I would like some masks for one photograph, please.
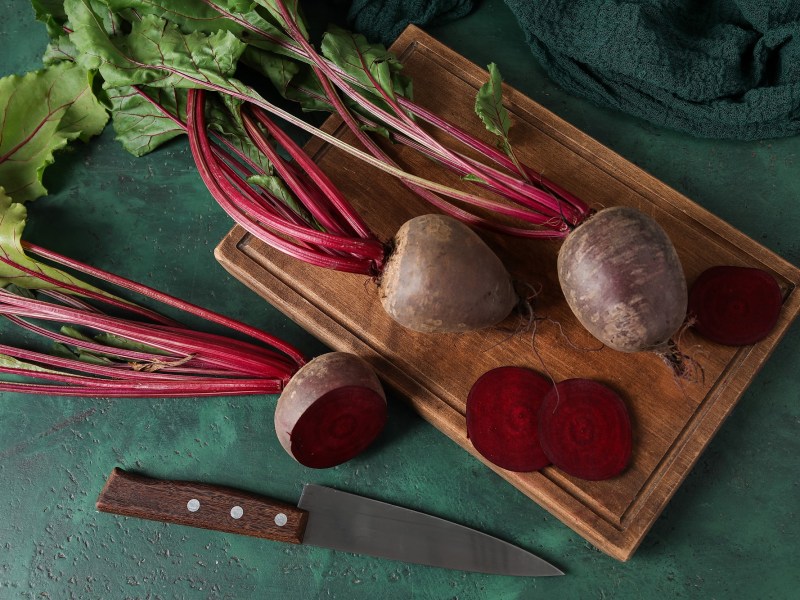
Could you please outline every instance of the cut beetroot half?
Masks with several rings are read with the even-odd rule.
[[[486,372],[473,385],[468,396],[466,407],[466,418],[467,434],[476,450],[494,465],[511,471],[526,472],[539,470],[550,463],[539,442],[538,415],[541,402],[553,385],[550,380],[532,370],[519,367],[501,367]]]
[[[366,449],[383,429],[387,418],[386,401],[373,390],[368,388],[350,386],[336,389],[325,394],[310,406],[297,421],[291,433],[291,453],[298,462],[312,468],[328,468],[350,460]]]
[[[595,381],[584,379],[571,379],[560,382],[549,391],[542,403],[539,415],[539,438],[544,453],[555,466],[572,476],[587,480],[600,480],[612,478],[620,474],[626,469],[632,455],[632,431],[630,419],[625,403],[613,390]]]
[[[688,308],[689,316],[694,319],[693,326],[698,333],[709,340],[725,345],[740,346],[753,344],[765,338],[774,328],[778,320],[783,300],[780,288],[774,277],[761,269],[735,266],[715,266],[704,271],[693,284],[690,291]]]
[[[383,428],[387,419],[387,404],[381,384],[368,363],[354,355],[341,352],[332,352],[317,357],[304,366],[292,377],[279,398],[274,417],[276,433],[284,449],[299,463],[312,468],[328,468],[350,460],[367,448],[376,438]]]

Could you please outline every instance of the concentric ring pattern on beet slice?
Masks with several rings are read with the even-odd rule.
[[[704,271],[693,284],[690,291],[688,309],[689,316],[694,319],[693,328],[706,339],[725,345],[740,346],[753,344],[768,336],[777,323],[783,301],[781,290],[775,278],[761,269],[735,266],[715,266]]]
[[[527,472],[539,470],[550,462],[541,449],[537,424],[540,405],[545,395],[553,386],[551,381],[533,370],[520,367],[499,367],[491,370],[482,375],[471,388],[466,405],[466,416],[467,434],[476,450],[493,464],[510,471]]]
[[[539,439],[544,453],[554,465],[568,474],[586,480],[600,480],[612,478],[622,473],[629,463],[632,452],[632,430],[629,414],[624,402],[613,390],[595,381],[584,379],[571,379],[560,382],[550,390],[542,402],[539,415]]]
[[[387,408],[385,400],[373,389],[357,386],[346,386],[331,390],[309,406],[299,418],[291,433],[291,453],[301,464],[313,468],[328,468],[350,460],[366,449],[374,440],[382,430],[387,419]]]

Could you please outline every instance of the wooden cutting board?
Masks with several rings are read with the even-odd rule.
[[[423,335],[403,329],[383,314],[375,284],[359,276],[330,272],[289,259],[236,227],[219,244],[215,256],[232,274],[332,348],[359,354],[372,364],[384,381],[405,396],[421,415],[466,450],[480,458],[465,435],[465,400],[472,383],[490,368],[507,365],[525,366],[549,373],[556,381],[579,376],[593,378],[618,390],[630,409],[634,430],[634,453],[631,466],[620,477],[600,482],[581,481],[551,467],[535,473],[512,473],[486,464],[597,547],[620,560],[628,560],[799,311],[800,270],[790,264],[513,89],[506,86],[505,102],[513,120],[512,142],[520,159],[594,206],[631,205],[654,217],[674,240],[690,284],[704,268],[720,264],[757,266],[772,273],[780,283],[785,299],[780,322],[768,339],[750,347],[730,348],[707,342],[686,331],[680,345],[702,367],[704,377],[695,381],[677,381],[657,356],[624,354],[602,347],[580,327],[561,296],[555,268],[559,242],[526,241],[484,234],[514,277],[539,291],[535,308],[540,319],[534,325],[517,315],[490,330],[461,334]],[[493,142],[472,110],[477,88],[489,77],[485,71],[411,26],[393,46],[413,80],[417,102]],[[389,239],[405,220],[431,210],[394,180],[327,145],[313,141],[306,147],[382,239]],[[459,185],[458,180],[400,148],[389,151],[409,169]],[[352,137],[334,116],[325,123],[325,128],[352,143]]]

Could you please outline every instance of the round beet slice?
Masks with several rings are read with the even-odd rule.
[[[347,353],[335,352],[322,355],[309,362],[294,375],[280,396],[274,417],[277,436],[284,449],[299,463],[312,468],[327,468],[346,462],[367,448],[382,430],[387,419],[387,404],[381,384],[370,366],[357,356]]]
[[[783,300],[780,288],[775,278],[761,269],[735,266],[716,266],[708,269],[701,274],[691,287],[688,307],[689,315],[695,319],[693,326],[697,332],[709,340],[725,345],[740,346],[753,344],[765,338],[775,326],[778,320]]]
[[[550,463],[539,444],[538,421],[539,407],[545,395],[553,386],[550,380],[532,370],[519,367],[501,367],[486,372],[475,382],[469,393],[466,406],[466,418],[467,434],[476,450],[489,461],[500,467],[511,471],[524,472],[539,470]]]
[[[543,400],[539,415],[539,438],[544,453],[554,465],[568,474],[586,480],[601,480],[611,478],[623,472],[629,463],[632,452],[632,432],[630,418],[624,402],[613,390],[595,381],[584,379],[571,379],[560,382],[549,391]]]

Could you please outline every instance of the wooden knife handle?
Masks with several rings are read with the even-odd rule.
[[[121,515],[166,522],[293,543],[301,543],[309,513],[294,506],[242,491],[220,486],[189,482],[159,480],[129,473],[116,467],[112,472],[98,498],[96,505],[98,510]]]

